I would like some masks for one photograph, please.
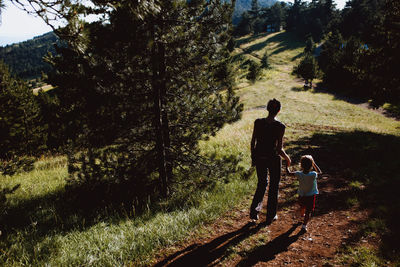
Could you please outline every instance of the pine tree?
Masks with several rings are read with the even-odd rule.
[[[258,79],[259,79],[262,73],[261,67],[260,64],[254,61],[250,61],[248,73],[246,77],[249,81],[253,83]]]
[[[365,59],[365,63],[362,67],[368,75],[367,83],[369,87],[372,87],[372,91],[369,96],[373,99],[373,105],[378,106],[388,102],[396,105],[400,105],[400,72],[397,66],[400,59],[399,51],[400,49],[400,33],[399,29],[400,13],[400,2],[393,0],[387,0],[382,2],[380,21],[382,23],[376,23],[374,26],[374,32],[369,36],[370,40],[367,44],[367,55]]]
[[[251,9],[249,11],[249,15],[250,13],[253,19],[254,19],[258,17],[260,9],[258,4],[258,0],[252,0],[251,3]]]
[[[261,68],[265,68],[266,69],[270,68],[269,59],[267,51],[266,50],[262,58],[261,59]]]
[[[268,20],[274,25],[275,31],[280,31],[281,27],[284,23],[286,14],[286,6],[285,2],[278,2],[271,6],[269,15]]]
[[[242,36],[250,33],[253,31],[252,24],[252,18],[249,12],[244,12],[242,15],[240,20],[238,24],[235,28],[234,34],[237,36]]]
[[[139,17],[132,13],[131,1],[123,1],[117,5],[110,15],[109,23],[96,22],[85,25],[80,45],[60,49],[60,56],[53,59],[57,72],[50,80],[59,87],[60,103],[65,103],[64,108],[68,118],[80,115],[79,120],[70,126],[77,134],[72,140],[77,138],[82,149],[87,149],[87,155],[80,160],[86,163],[74,165],[74,159],[70,156],[72,179],[76,180],[89,179],[102,179],[105,174],[100,169],[110,169],[109,164],[115,163],[103,151],[109,151],[119,163],[113,166],[119,174],[107,175],[121,179],[128,179],[136,181],[136,187],[151,183],[156,171],[158,175],[158,182],[162,196],[168,195],[169,188],[180,178],[182,173],[193,172],[214,173],[211,162],[199,153],[198,142],[210,135],[214,135],[225,123],[237,120],[240,116],[242,108],[233,92],[229,53],[226,48],[227,43],[231,37],[230,23],[232,8],[230,4],[210,1],[164,1],[159,4],[159,12],[152,13]],[[89,167],[94,162],[100,162],[101,167]],[[180,182],[188,183],[188,179],[184,179]],[[143,182],[143,177],[148,177],[147,181]],[[86,166],[84,170],[78,166]]]
[[[233,52],[235,48],[236,42],[234,37],[231,37],[228,42],[227,47],[227,48],[229,52]]]
[[[46,137],[44,133],[44,129],[41,123],[41,114],[31,89],[23,82],[11,76],[7,67],[0,61],[0,106],[2,107],[0,110],[0,159],[9,159],[15,156],[31,155],[36,154],[41,151],[44,147]]]
[[[312,54],[314,52],[315,46],[314,42],[311,36],[306,40],[306,45],[304,49],[304,52],[305,54],[308,53]]]
[[[329,35],[327,40],[323,43],[321,48],[321,52],[318,58],[318,64],[323,73],[324,73],[323,78],[324,82],[329,83],[336,81],[338,81],[337,77],[340,77],[340,73],[342,68],[340,63],[345,43],[341,34],[337,31],[336,31]],[[342,86],[338,87],[341,88]]]
[[[312,83],[313,79],[317,77],[318,70],[318,66],[314,56],[308,53],[304,57],[300,62],[298,66],[295,68],[294,72],[305,80],[305,87],[309,87],[312,88]]]

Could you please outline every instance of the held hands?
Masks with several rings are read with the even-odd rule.
[[[289,166],[286,166],[286,175],[293,175],[296,173],[291,171],[290,172]]]
[[[291,160],[289,156],[287,154],[287,157],[285,157],[286,162],[286,166],[285,170],[286,168],[286,172],[289,176],[291,173],[290,169],[289,171],[289,166],[291,166]]]
[[[291,166],[291,159],[288,157],[286,161],[287,161],[287,166],[285,167]]]

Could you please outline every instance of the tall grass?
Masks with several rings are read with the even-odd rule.
[[[57,214],[58,207],[47,202],[52,199],[44,197],[40,203],[36,203],[42,207],[33,207],[37,210],[30,214],[31,223],[21,226],[11,227],[3,231],[3,236],[0,242],[0,247],[3,252],[0,257],[2,264],[8,266],[30,265],[41,266],[47,264],[53,266],[75,266],[79,265],[114,266],[129,263],[135,265],[146,265],[150,264],[152,254],[156,249],[173,243],[183,238],[200,226],[215,219],[229,210],[245,197],[252,190],[253,184],[238,179],[228,184],[221,184],[212,192],[203,192],[198,195],[200,204],[190,208],[168,212],[161,212],[153,213],[150,209],[140,217],[132,217],[128,213],[124,214],[109,211],[108,217],[101,216],[90,225],[85,225],[85,216],[78,213],[63,218]],[[39,197],[44,194],[52,194],[62,186],[64,180],[58,180],[60,172],[65,174],[65,168],[57,168],[52,170],[42,170],[12,178],[6,178],[6,182],[13,183],[19,182],[23,184],[20,191],[10,197],[9,205],[14,206],[21,205],[28,197]],[[45,181],[38,182],[41,177]],[[38,176],[35,172],[42,174]]]

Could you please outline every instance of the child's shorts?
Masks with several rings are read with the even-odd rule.
[[[305,207],[306,208],[306,212],[313,212],[315,208],[315,205],[316,195],[311,195],[313,196],[299,196],[298,201],[301,207]]]

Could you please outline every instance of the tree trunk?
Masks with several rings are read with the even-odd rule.
[[[172,178],[172,162],[170,156],[170,141],[168,120],[166,106],[166,81],[165,76],[166,72],[165,68],[165,49],[164,45],[156,40],[154,30],[155,26],[153,26],[153,34],[152,63],[153,75],[152,79],[154,110],[154,123],[156,142],[156,150],[158,162],[158,169],[161,188],[161,193],[163,197],[168,197],[168,183]]]
[[[166,89],[167,91],[166,82],[166,77],[165,54],[165,47],[163,43],[159,43],[159,59],[160,61],[159,68],[160,86],[161,104],[162,109],[161,110],[162,123],[161,123],[164,145],[165,150],[166,168],[166,179],[167,183],[171,182],[173,177],[173,172],[172,174],[173,166],[173,161],[171,153],[171,148],[170,133],[168,116],[167,103],[167,98]]]

